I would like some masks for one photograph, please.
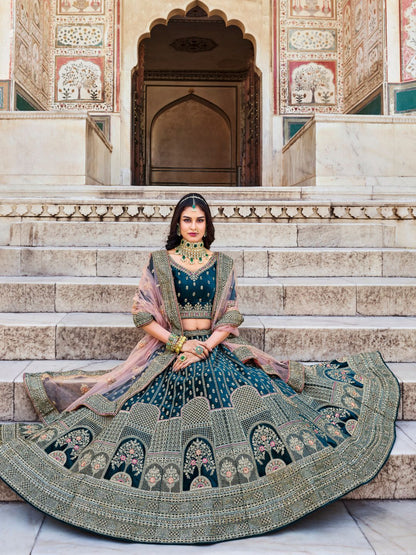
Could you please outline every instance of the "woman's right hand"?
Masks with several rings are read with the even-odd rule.
[[[211,350],[206,346],[205,342],[196,339],[192,339],[186,341],[182,347],[181,352],[186,353],[192,354],[200,359],[204,359],[208,357]]]

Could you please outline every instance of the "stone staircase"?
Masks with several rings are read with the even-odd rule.
[[[200,190],[210,200],[216,228],[215,248],[231,255],[236,263],[242,312],[247,315],[241,331],[251,342],[282,359],[318,361],[369,350],[380,350],[400,381],[402,392],[396,443],[388,463],[376,479],[350,494],[350,498],[400,499],[416,497],[416,205],[412,198],[405,201],[397,196],[378,198],[373,194],[354,195],[352,191],[331,196],[330,202],[313,189],[214,189]],[[59,196],[50,190],[31,195],[0,190],[0,354],[0,419],[4,421],[31,421],[36,419],[22,383],[22,373],[82,367],[98,369],[110,368],[126,357],[140,337],[140,332],[134,327],[129,313],[133,294],[142,268],[150,251],[163,246],[173,205],[185,190],[89,187],[83,190],[62,191]],[[14,494],[2,485],[0,500],[14,499]]]

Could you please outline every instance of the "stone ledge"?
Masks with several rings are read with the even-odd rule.
[[[242,336],[255,345],[283,360],[326,360],[360,352],[381,350],[386,361],[394,362],[412,362],[416,360],[416,317],[306,316],[246,316],[241,329]],[[0,338],[2,342],[2,358],[7,360],[46,359],[125,359],[140,338],[142,333],[133,326],[130,314],[106,313],[0,313]]]
[[[416,249],[402,248],[288,247],[284,248],[272,247],[263,248],[259,247],[221,247],[214,249],[224,252],[233,258],[238,277],[343,277],[414,277],[416,273]],[[40,276],[131,277],[138,278],[152,249],[148,247],[69,247],[52,246],[38,247],[0,246],[0,267],[3,276]]]
[[[239,288],[240,310],[246,315],[272,315],[375,316],[416,316],[416,282],[414,278],[364,277],[347,278],[337,277],[291,277],[249,277],[239,278]],[[26,277],[8,276],[0,278],[0,311],[18,313],[27,312],[130,312],[133,297],[140,278],[102,277]]]

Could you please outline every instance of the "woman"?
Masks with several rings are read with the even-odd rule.
[[[126,361],[108,373],[84,374],[78,372],[26,375],[25,383],[44,424],[3,426],[0,453],[0,474],[4,481],[35,507],[63,521],[108,536],[135,541],[169,543],[204,543],[254,535],[283,527],[373,478],[387,459],[394,440],[394,424],[399,398],[398,384],[378,353],[357,355],[345,360],[306,366],[294,362],[281,363],[239,338],[238,327],[244,321],[238,309],[233,263],[229,256],[209,250],[215,234],[209,208],[203,196],[189,193],[178,202],[173,215],[166,249],[152,254],[142,276],[133,306],[134,323],[146,333]]]

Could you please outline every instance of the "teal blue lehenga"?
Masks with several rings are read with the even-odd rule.
[[[359,354],[342,360],[306,366],[291,362],[289,379],[284,380],[256,357],[247,342],[235,338],[216,347],[208,358],[177,372],[172,370],[173,359],[162,344],[154,349],[143,372],[102,393],[93,395],[72,411],[62,410],[52,398],[62,373],[27,375],[26,386],[44,423],[5,425],[1,427],[0,475],[18,494],[45,513],[70,524],[112,537],[141,542],[168,543],[205,543],[255,535],[283,527],[352,490],[375,476],[388,458],[394,439],[394,425],[399,398],[397,381],[378,353]],[[177,317],[199,313],[203,317],[214,312],[233,268],[229,258],[219,254],[194,275],[171,264],[163,250],[151,257],[149,272],[155,278],[164,302],[163,313],[174,330],[179,325]],[[226,302],[228,310],[219,315],[218,325],[239,323],[234,283]],[[157,316],[136,310],[135,323],[140,326]],[[211,330],[186,333],[188,337],[206,339]]]

